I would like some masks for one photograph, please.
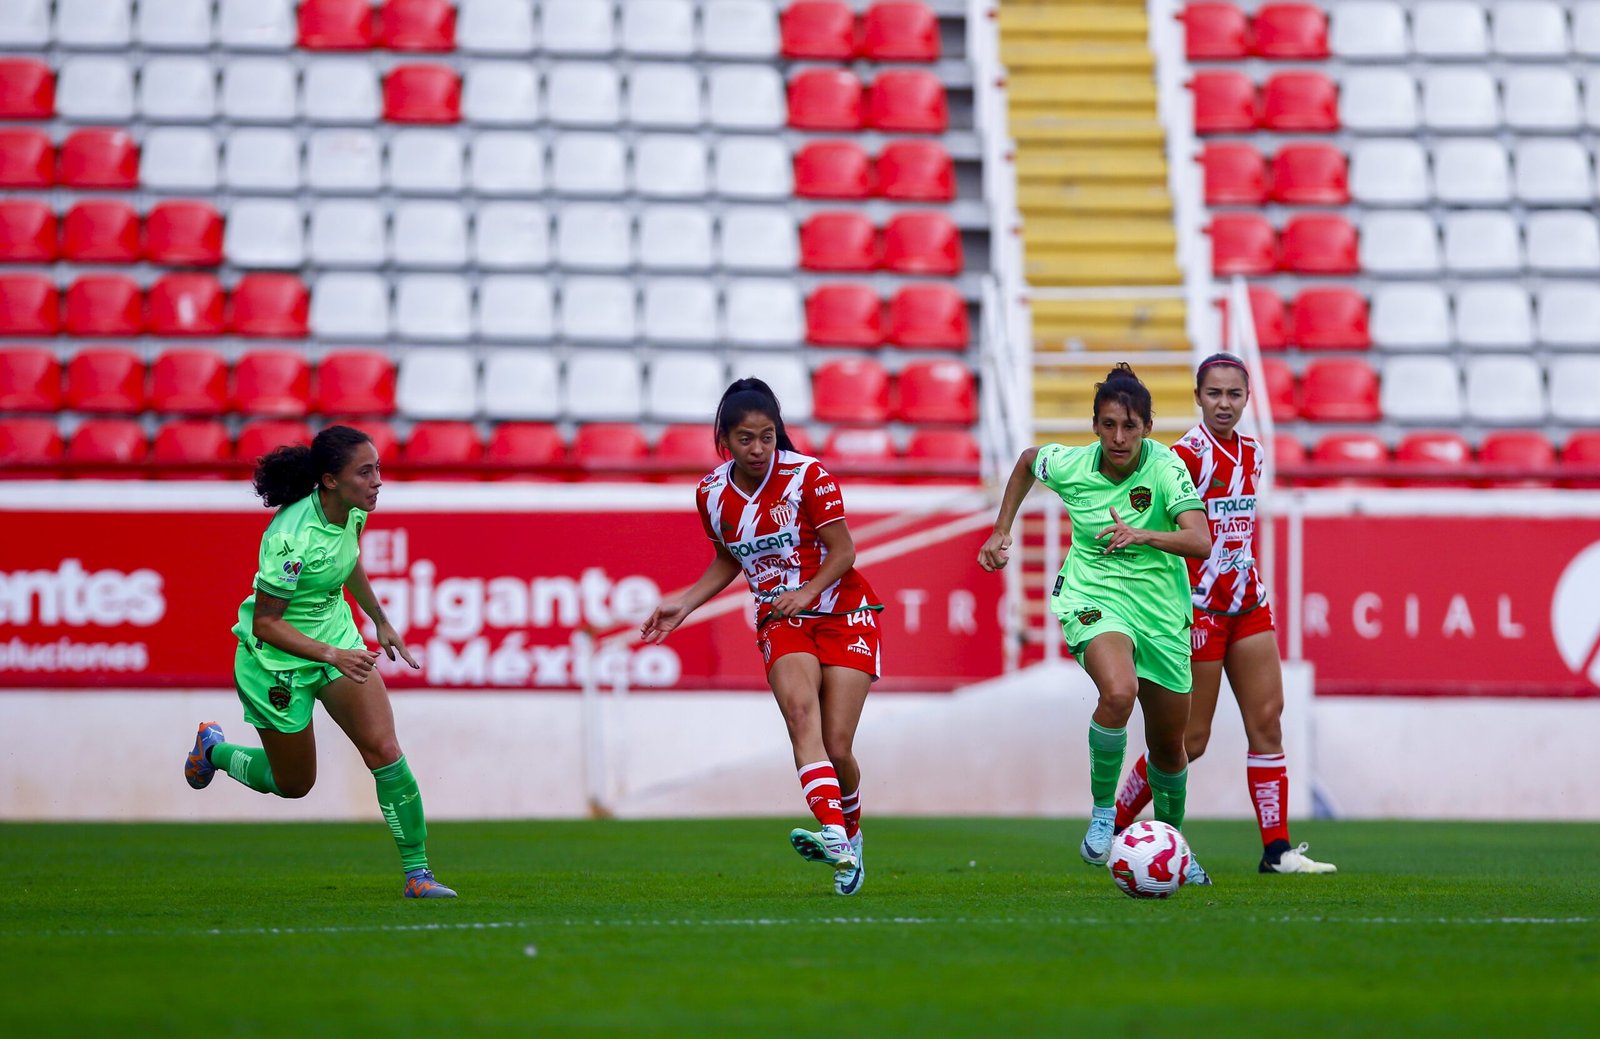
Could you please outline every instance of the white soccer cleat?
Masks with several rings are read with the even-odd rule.
[[[1297,848],[1291,848],[1283,851],[1275,862],[1270,862],[1264,857],[1260,864],[1259,871],[1265,873],[1293,874],[1297,873],[1312,874],[1325,874],[1337,872],[1337,868],[1334,864],[1315,861],[1305,854],[1309,845],[1303,841]]]
[[[797,853],[809,861],[823,862],[832,866],[836,872],[854,869],[857,864],[852,846],[842,827],[826,825],[819,834],[800,828],[791,831],[790,840]]]
[[[848,869],[836,871],[834,875],[834,889],[836,894],[846,896],[858,893],[864,880],[864,863],[862,838],[859,830],[857,835],[849,841],[855,860],[855,865]]]
[[[1114,830],[1115,807],[1094,807],[1086,834],[1080,846],[1080,855],[1084,862],[1093,866],[1104,866],[1109,858],[1111,843],[1115,835]]]

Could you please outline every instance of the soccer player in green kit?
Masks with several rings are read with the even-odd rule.
[[[240,642],[235,656],[235,680],[245,719],[258,729],[260,748],[227,743],[217,722],[203,722],[183,768],[186,780],[196,790],[207,786],[218,769],[254,790],[287,798],[305,797],[316,779],[316,747],[311,721],[316,699],[352,741],[375,778],[379,805],[400,852],[406,898],[454,898],[456,893],[436,880],[427,863],[425,820],[419,790],[399,745],[385,683],[375,667],[378,654],[366,648],[343,592],[346,587],[376,626],[377,642],[392,661],[397,654],[414,668],[419,667],[381,609],[359,559],[359,538],[382,484],[378,454],[368,435],[346,425],[323,429],[310,444],[279,447],[258,460],[252,484],[266,505],[278,510],[262,538],[253,594],[243,601],[233,632]]]
[[[1009,532],[1024,498],[1036,479],[1061,496],[1071,520],[1072,544],[1050,599],[1069,649],[1093,679],[1100,698],[1089,727],[1093,814],[1079,853],[1091,865],[1106,864],[1114,831],[1116,789],[1127,741],[1126,725],[1138,700],[1146,725],[1148,771],[1156,819],[1181,828],[1185,806],[1187,762],[1184,735],[1189,712],[1191,595],[1183,557],[1205,559],[1212,543],[1203,506],[1185,466],[1171,450],[1148,438],[1152,423],[1151,395],[1129,366],[1122,362],[1097,386],[1093,406],[1093,427],[1099,442],[1082,448],[1051,444],[1023,451],[1007,483],[993,532],[979,551],[979,564],[989,572],[1005,567],[1012,539]],[[1205,870],[1191,857],[1186,883],[1211,884]]]

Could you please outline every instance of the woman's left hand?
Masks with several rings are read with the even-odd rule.
[[[815,605],[818,597],[802,588],[785,591],[772,601],[772,616],[778,618],[794,617]]]
[[[1140,528],[1130,527],[1123,522],[1114,508],[1109,511],[1113,523],[1100,531],[1096,536],[1096,540],[1112,536],[1103,551],[1107,554],[1132,545],[1148,543],[1148,532]]]
[[[420,665],[411,656],[403,640],[389,623],[385,622],[376,626],[377,641],[380,647],[391,661],[395,660],[397,651],[401,658],[414,669],[419,669]]]

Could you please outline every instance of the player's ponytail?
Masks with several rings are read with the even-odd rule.
[[[1244,380],[1246,390],[1248,393],[1250,383],[1249,372],[1243,361],[1235,355],[1223,352],[1210,355],[1201,362],[1196,371],[1196,391],[1201,389],[1208,371],[1220,368],[1225,369],[1231,368],[1239,371]]]
[[[750,377],[734,381],[724,392],[718,406],[714,423],[714,444],[721,453],[725,439],[736,425],[750,414],[759,414],[771,420],[776,428],[776,443],[780,450],[795,451],[794,445],[786,430],[777,398],[769,386],[760,379]]]
[[[304,499],[317,488],[324,473],[336,474],[342,471],[359,445],[370,442],[368,435],[352,427],[336,425],[325,428],[317,434],[310,445],[299,444],[279,446],[257,460],[252,482],[254,490],[266,507],[276,508]]]
[[[1150,392],[1126,362],[1119,362],[1110,371],[1103,382],[1096,384],[1093,405],[1093,417],[1097,420],[1103,403],[1119,403],[1132,415],[1139,416],[1147,426],[1153,423],[1152,400]]]

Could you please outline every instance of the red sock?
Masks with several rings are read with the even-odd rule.
[[[841,807],[842,796],[835,770],[831,762],[825,761],[803,766],[797,771],[809,809],[823,826],[846,826]]]
[[[1141,755],[1130,771],[1118,793],[1116,803],[1115,829],[1120,830],[1132,824],[1153,798],[1147,778],[1147,767],[1146,756]]]
[[[1250,754],[1247,758],[1247,774],[1250,793],[1253,800],[1264,847],[1278,840],[1287,842],[1289,838],[1287,815],[1288,781],[1284,754]]]
[[[853,839],[859,832],[860,828],[861,811],[859,789],[843,796],[841,800],[841,807],[847,836]]]

